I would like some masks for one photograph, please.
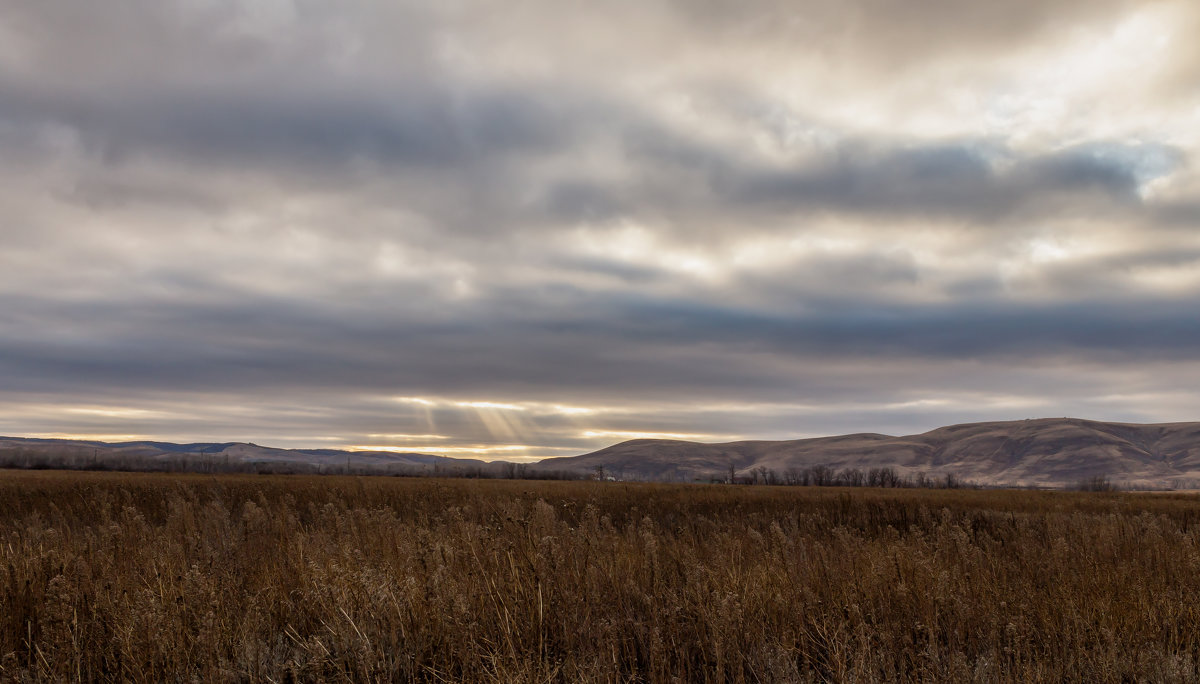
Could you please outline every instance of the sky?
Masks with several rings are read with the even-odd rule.
[[[1193,0],[611,0],[338,0],[2,0],[0,12],[0,435],[122,440],[245,441],[280,447],[380,448],[492,459],[527,460],[584,453],[630,437],[707,440],[783,439],[864,431],[907,435],[958,422],[1064,416],[1136,422],[1200,420],[1200,5]]]

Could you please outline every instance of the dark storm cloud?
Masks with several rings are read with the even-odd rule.
[[[702,147],[683,140],[668,141],[664,136],[647,134],[629,142],[631,153],[643,156],[675,180],[703,182],[708,193],[697,192],[706,208],[744,210],[764,207],[783,212],[829,209],[850,212],[959,216],[983,222],[1050,211],[1103,211],[1121,207],[1134,208],[1139,204],[1138,187],[1149,177],[1168,174],[1183,161],[1180,151],[1154,144],[1091,143],[1033,155],[1014,154],[992,141],[881,145],[864,141],[846,141],[812,159],[772,168],[754,159]],[[640,197],[647,204],[654,206],[654,197]],[[576,195],[589,196],[578,189]]]
[[[780,167],[730,151],[707,149],[686,141],[667,151],[660,142],[645,138],[627,143],[630,155],[647,160],[627,181],[601,183],[548,179],[543,202],[524,209],[505,199],[507,221],[518,226],[545,226],[553,219],[603,221],[626,215],[665,213],[692,222],[705,211],[732,215],[764,208],[785,212],[827,209],[854,212],[963,215],[981,221],[1040,210],[1060,199],[1102,210],[1111,205],[1136,206],[1139,179],[1131,161],[1144,147],[1144,154],[1172,158],[1171,150],[1150,145],[1122,148],[1124,155],[1105,157],[1084,146],[1038,155],[999,160],[1004,151],[987,144],[885,145],[847,142],[832,153]],[[564,97],[554,92],[480,94],[455,100],[444,94],[420,92],[419,85],[394,102],[319,96],[293,100],[286,96],[225,101],[210,97],[156,98],[146,103],[124,102],[120,110],[94,112],[51,107],[37,120],[58,122],[82,133],[83,145],[107,160],[150,154],[270,171],[368,161],[382,164],[382,171],[405,169],[455,174],[476,166],[501,174],[535,157],[570,148],[572,137],[588,133],[577,120],[554,110],[568,107],[538,103]],[[459,175],[459,189],[487,197],[486,183],[503,184],[506,179]],[[526,185],[536,193],[538,179],[529,178]],[[639,113],[631,110],[623,115],[634,122]]]
[[[870,302],[802,315],[783,315],[681,301],[607,300],[589,297],[555,308],[537,300],[470,306],[438,322],[415,311],[349,315],[296,301],[227,302],[217,307],[146,301],[75,304],[8,299],[0,365],[11,389],[135,387],[163,391],[177,386],[209,391],[242,385],[259,388],[387,392],[398,387],[414,394],[554,396],[557,392],[585,392],[612,400],[626,392],[659,397],[720,386],[722,395],[747,400],[760,396],[784,397],[810,373],[807,364],[830,360],[888,362],[969,359],[997,362],[1068,355],[1084,359],[1175,359],[1200,361],[1200,310],[1191,302],[1124,301],[1031,306],[873,307]]]
[[[353,166],[368,162],[371,173],[396,176],[387,202],[433,214],[441,229],[492,236],[496,230],[559,229],[576,221],[603,223],[624,218],[667,217],[684,233],[709,233],[714,220],[740,223],[743,233],[779,225],[762,213],[786,216],[827,210],[895,216],[951,216],[983,223],[1045,215],[1143,210],[1137,190],[1145,179],[1167,174],[1182,162],[1182,154],[1163,145],[1096,143],[1035,155],[1017,155],[990,141],[915,144],[845,141],[829,152],[783,164],[673,136],[643,132],[625,139],[625,151],[634,162],[623,179],[588,179],[585,164],[566,169],[566,179],[530,174],[530,165],[539,159],[565,154],[600,132],[594,97],[589,108],[571,92],[532,89],[451,95],[416,83],[391,101],[349,93],[243,95],[235,98],[159,92],[152,97],[126,98],[115,108],[44,102],[11,118],[18,122],[56,123],[78,132],[83,147],[103,162],[97,171],[76,180],[67,196],[97,207],[131,198],[218,211],[217,201],[186,173],[174,187],[120,182],[118,167],[129,158],[185,159],[217,173],[222,167],[279,177],[316,176],[316,186],[344,190],[363,176]],[[603,107],[616,129],[647,130],[647,113],[612,102]],[[0,120],[9,108],[0,103]]]
[[[152,91],[110,95],[111,101],[98,103],[89,98],[24,96],[14,91],[0,105],[0,119],[17,123],[58,124],[80,132],[84,146],[116,161],[128,155],[160,154],[235,164],[249,162],[258,165],[343,163],[356,158],[421,167],[460,164],[509,152],[533,153],[563,144],[571,121],[566,112],[554,112],[554,104],[537,100],[538,93],[518,89],[457,94],[439,89],[434,83],[392,83],[392,93],[364,93],[353,90],[290,92],[277,90],[255,93],[178,91],[166,86]]]

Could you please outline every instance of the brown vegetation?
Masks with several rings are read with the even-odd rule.
[[[1196,681],[1200,672],[1200,505],[1190,495],[973,490],[831,489],[483,480],[31,472],[0,471],[0,679],[175,681],[351,679],[357,681]]]

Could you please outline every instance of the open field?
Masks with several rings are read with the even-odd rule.
[[[1200,502],[1193,494],[1078,493],[982,490],[896,490],[425,479],[0,471],[0,680],[269,681],[324,679],[454,681],[1195,681],[1200,675]]]

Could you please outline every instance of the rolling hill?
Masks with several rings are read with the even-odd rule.
[[[182,444],[146,441],[115,443],[79,440],[0,437],[0,465],[23,467],[190,471],[197,472],[263,472],[318,473],[352,472],[366,474],[462,474],[467,471],[490,471],[502,468],[503,464],[416,453],[399,453],[387,451],[347,451],[331,449],[285,449],[266,447],[250,443],[200,443]]]
[[[669,440],[643,439],[627,441],[586,455],[543,460],[538,467],[592,472],[598,467],[622,479],[686,480],[723,477],[732,467],[739,476],[768,471],[781,477],[790,470],[826,466],[836,470],[892,467],[902,476],[944,477],[947,473],[967,481],[989,485],[1067,487],[1092,477],[1106,477],[1117,485],[1136,488],[1194,487],[1200,484],[1200,423],[1142,424],[1111,423],[1065,418],[963,424],[945,427],[921,434],[897,437],[871,433],[782,441],[744,441],[714,444]]]
[[[743,441],[713,444],[661,439],[640,439],[623,442],[589,454],[549,459],[525,465],[412,453],[346,451],[331,449],[282,449],[235,442],[180,444],[150,441],[115,443],[72,440],[0,437],[0,467],[56,467],[96,469],[321,473],[352,472],[361,474],[514,476],[525,475],[593,474],[599,468],[618,479],[685,481],[725,479],[732,468],[737,478],[772,475],[775,481],[817,466],[837,471],[891,468],[901,477],[915,478],[919,473],[938,480],[950,474],[963,481],[998,486],[1068,487],[1092,478],[1104,478],[1126,488],[1200,488],[1200,423],[1132,424],[1056,418],[954,425],[919,434],[899,437],[870,433],[780,441]]]

